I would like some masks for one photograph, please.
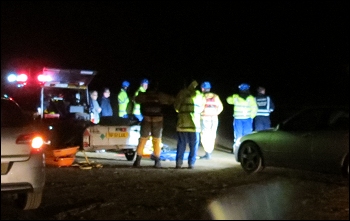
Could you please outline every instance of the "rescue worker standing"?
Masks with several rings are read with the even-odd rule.
[[[266,90],[265,88],[260,86],[259,88],[258,86],[257,92],[256,101],[258,108],[256,116],[254,120],[255,131],[258,131],[268,129],[271,127],[270,113],[273,112],[275,107],[273,102],[270,97],[265,94]]]
[[[163,126],[163,116],[162,105],[170,105],[174,103],[174,98],[170,95],[159,92],[156,86],[145,92],[141,92],[135,97],[135,101],[141,105],[141,112],[143,116],[143,119],[141,123],[140,137],[136,152],[137,152],[137,156],[134,162],[133,167],[140,167],[140,162],[142,158],[144,148],[146,143],[150,136],[152,136],[152,141],[154,152],[153,154],[155,162],[154,167],[159,168],[161,167],[160,159],[161,147],[161,142]]]
[[[201,85],[201,89],[206,101],[205,103],[204,110],[201,114],[201,142],[205,152],[205,155],[200,157],[200,159],[211,159],[211,153],[213,152],[215,144],[216,136],[218,125],[218,116],[223,110],[223,105],[218,95],[212,92],[210,92],[211,88],[210,82],[203,82]]]
[[[123,81],[122,84],[121,89],[118,95],[118,116],[124,118],[128,118],[127,107],[129,102],[129,98],[127,92],[127,90],[130,85],[131,84],[127,81]]]
[[[233,113],[233,117],[234,143],[239,138],[247,134],[250,134],[253,130],[253,120],[256,115],[257,111],[257,106],[256,102],[255,97],[251,95],[249,89],[250,85],[243,83],[239,85],[239,93],[234,94],[226,98],[227,103],[234,106]]]
[[[177,142],[176,165],[176,170],[182,167],[185,150],[188,142],[190,151],[188,157],[188,168],[193,169],[196,161],[196,157],[200,140],[201,122],[201,113],[204,108],[205,100],[203,94],[199,91],[195,89],[198,85],[197,81],[193,81],[187,88],[181,90],[177,95],[174,105],[175,110],[178,114],[177,124],[176,128],[177,132]]]
[[[141,82],[140,86],[136,92],[135,93],[133,99],[134,104],[133,111],[133,115],[141,122],[143,118],[142,113],[141,115],[140,105],[139,103],[135,101],[135,97],[141,92],[146,92],[146,91],[148,87],[149,81],[147,79],[143,79]]]

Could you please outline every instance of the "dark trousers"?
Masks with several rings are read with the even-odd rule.
[[[255,131],[258,131],[268,129],[271,127],[271,123],[270,118],[269,116],[256,116],[254,119],[254,123]]]
[[[187,146],[187,142],[189,144],[189,148],[190,150],[188,158],[188,165],[193,167],[196,161],[196,158],[199,145],[200,137],[200,133],[198,132],[177,132],[178,141],[177,144],[176,162],[176,166],[182,166],[183,162],[184,154]]]

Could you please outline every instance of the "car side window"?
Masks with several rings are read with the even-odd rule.
[[[13,102],[9,100],[2,100],[1,105],[1,126],[4,127],[17,127],[23,125],[24,121],[24,118],[23,113],[19,107]]]
[[[288,121],[284,123],[282,129],[288,131],[307,131],[314,130],[318,128],[319,128],[322,123],[322,117],[323,113],[322,110],[316,109],[317,110],[313,109],[314,110],[306,110],[296,115]]]

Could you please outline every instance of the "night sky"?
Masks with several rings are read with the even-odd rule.
[[[212,90],[220,95],[223,101],[238,90],[237,86],[242,82],[250,83],[253,95],[257,86],[265,86],[269,95],[274,99],[277,106],[283,104],[326,103],[335,101],[345,103],[349,103],[349,34],[349,1],[217,1],[129,1],[43,1],[1,1],[1,59],[2,77],[11,69],[48,67],[96,70],[98,74],[89,88],[101,89],[104,85],[110,87],[113,93],[119,91],[121,82],[128,79],[131,83],[131,93],[139,86],[139,81],[146,76],[151,82],[158,82],[161,90],[173,94],[195,79],[199,82],[206,80],[212,82]]]

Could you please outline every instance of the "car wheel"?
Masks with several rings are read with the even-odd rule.
[[[239,153],[239,157],[241,164],[242,167],[246,172],[251,173],[255,173],[260,171],[264,168],[263,165],[263,160],[260,151],[258,147],[255,143],[251,142],[246,142],[248,143],[243,143],[240,149]]]
[[[136,151],[130,150],[129,150],[125,152],[125,156],[128,161],[133,161],[135,157],[136,153]]]
[[[37,209],[40,205],[42,200],[42,191],[38,192],[35,192],[19,193],[17,197],[16,202],[17,206],[22,209],[25,210]]]

